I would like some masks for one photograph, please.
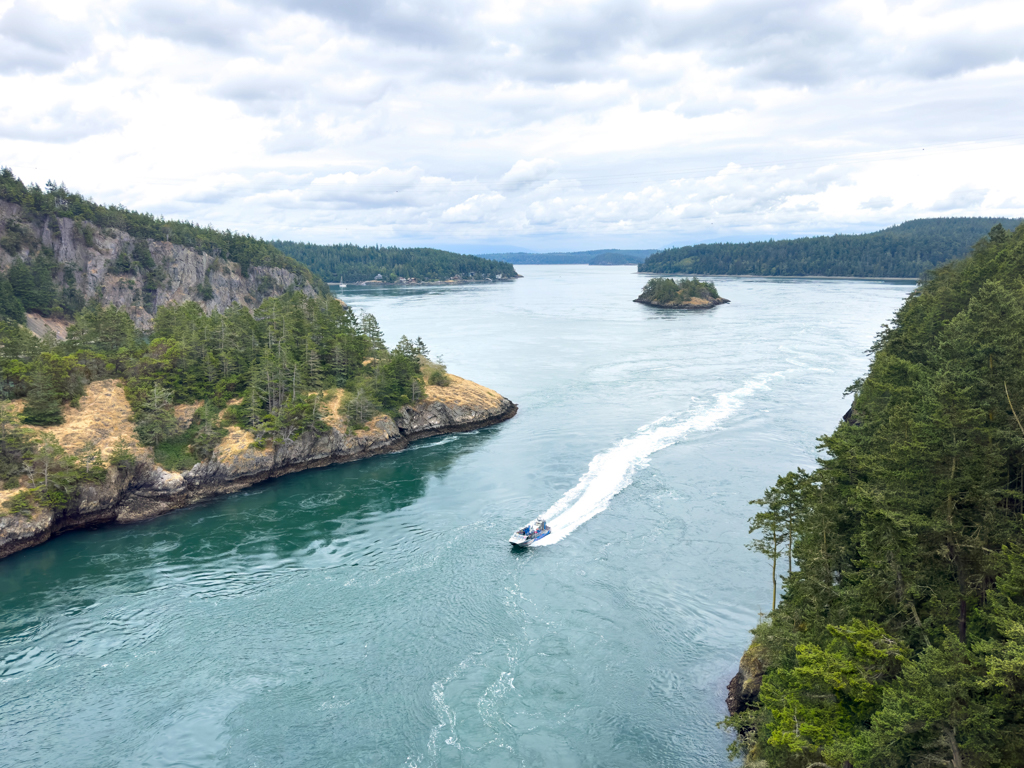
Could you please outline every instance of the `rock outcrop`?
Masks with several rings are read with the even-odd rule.
[[[755,644],[750,646],[741,658],[739,670],[729,683],[727,688],[728,692],[726,703],[730,715],[734,715],[745,710],[757,702],[761,685],[764,668]]]
[[[128,405],[119,384],[111,380],[91,383],[77,410],[68,407],[64,425],[47,428],[66,449],[72,450],[92,442],[106,457],[119,437],[125,437],[136,451],[137,463],[131,472],[110,469],[105,484],[87,487],[68,510],[59,514],[48,509],[29,518],[0,512],[0,558],[41,543],[62,532],[105,523],[128,523],[142,521],[217,495],[238,491],[254,484],[289,473],[401,450],[414,440],[445,433],[475,430],[514,417],[518,406],[492,390],[449,374],[451,385],[444,387],[427,386],[424,400],[401,409],[396,420],[380,414],[362,430],[350,433],[336,410],[342,394],[338,393],[327,405],[331,414],[326,420],[331,428],[326,434],[305,433],[297,439],[259,449],[252,447],[253,435],[233,426],[208,461],[198,463],[186,472],[169,472],[153,463],[151,451],[135,444]],[[18,492],[14,490],[0,491],[0,502]]]
[[[720,298],[711,298],[693,297],[684,301],[676,302],[662,302],[641,298],[634,299],[634,302],[660,308],[691,310],[712,308],[723,304],[730,303],[728,299]]]
[[[68,218],[49,216],[39,223],[22,216],[20,206],[0,200],[0,234],[16,228],[27,233],[27,239],[14,255],[0,248],[0,270],[7,272],[15,258],[25,258],[36,244],[51,248],[68,284],[72,281],[85,300],[101,295],[103,303],[123,308],[141,330],[151,329],[156,308],[165,304],[197,301],[208,314],[215,309],[222,312],[236,302],[254,310],[265,297],[278,296],[293,288],[311,296],[317,292],[302,276],[280,267],[251,266],[245,276],[239,264],[181,245],[159,240],[145,239],[154,262],[164,274],[153,296],[144,294],[142,278],[136,274],[113,274],[112,268],[119,253],[132,251],[137,240],[125,232],[110,228],[100,229],[87,222],[77,222]]]

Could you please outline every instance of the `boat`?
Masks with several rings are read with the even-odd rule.
[[[525,548],[533,545],[539,540],[551,533],[551,529],[543,518],[538,518],[530,523],[526,526],[518,530],[510,537],[509,542],[514,546]]]

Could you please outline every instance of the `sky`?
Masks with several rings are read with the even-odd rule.
[[[1024,2],[725,0],[715,2],[368,0],[116,0],[63,2],[0,0],[0,162],[27,182],[57,181],[98,201],[260,236],[323,243],[423,245],[471,253],[665,247],[699,242],[871,231],[916,217],[1024,214]]]

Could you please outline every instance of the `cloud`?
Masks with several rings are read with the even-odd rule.
[[[266,20],[245,6],[221,0],[198,2],[194,0],[180,0],[170,3],[159,0],[139,0],[128,7],[127,13],[121,20],[121,26],[130,33],[138,33],[151,37],[168,39],[190,46],[202,46],[221,52],[241,52],[245,50],[247,37],[266,25]]]
[[[78,111],[68,104],[64,103],[55,105],[44,113],[32,116],[19,110],[7,109],[0,111],[0,137],[11,139],[52,144],[65,144],[74,142],[90,136],[112,132],[120,128],[123,123],[112,112],[104,108],[99,108],[86,112]]]
[[[859,207],[862,209],[873,210],[884,210],[893,206],[893,201],[891,197],[885,196],[875,196],[861,203]]]
[[[972,209],[981,205],[987,196],[988,190],[977,189],[969,186],[962,186],[953,191],[948,197],[943,200],[936,202],[930,209],[938,212],[945,211],[967,209]]]
[[[948,210],[971,211],[991,199],[1018,211],[1019,181],[1012,171],[1024,158],[1011,126],[1024,124],[1024,101],[1009,98],[1024,77],[1024,17],[1012,0],[987,0],[983,13],[966,1],[861,4],[828,0],[726,0],[674,3],[661,0],[575,0],[571,3],[516,3],[493,0],[380,0],[255,0],[79,2],[58,7],[56,0],[8,0],[0,24],[0,158],[33,181],[62,177],[86,193],[161,212],[176,210],[222,226],[297,239],[347,237],[365,242],[452,243],[454,238],[495,239],[540,238],[635,238],[636,247],[675,241],[694,232],[783,234],[847,229]],[[87,138],[90,152],[55,152],[52,145]]]
[[[60,72],[75,62],[89,55],[91,47],[91,36],[87,27],[62,20],[46,12],[33,3],[17,0],[0,18],[0,74]]]
[[[505,199],[501,194],[492,193],[481,195],[475,195],[461,203],[453,206],[444,211],[441,217],[443,221],[451,223],[474,223],[479,222],[496,211]]]
[[[547,178],[554,169],[557,164],[547,158],[539,158],[529,161],[520,159],[513,165],[511,169],[502,176],[499,183],[505,190],[517,190],[530,185],[535,184]]]

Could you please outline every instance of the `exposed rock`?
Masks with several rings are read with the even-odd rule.
[[[119,437],[124,436],[137,455],[137,465],[131,473],[109,469],[107,483],[86,488],[72,508],[63,513],[41,512],[31,518],[0,513],[0,558],[40,543],[62,532],[103,523],[127,523],[145,520],[217,495],[238,491],[251,485],[289,473],[401,450],[411,441],[439,434],[474,430],[504,421],[517,414],[517,406],[492,390],[450,374],[450,387],[427,386],[424,401],[402,408],[396,420],[382,414],[357,433],[346,432],[343,421],[333,412],[326,420],[332,429],[321,436],[309,431],[297,439],[259,449],[252,447],[253,435],[233,426],[208,461],[198,463],[186,472],[169,472],[153,463],[151,450],[137,446],[129,420],[130,412],[119,383],[110,380],[91,383],[77,410],[67,408],[65,425],[47,428],[70,451],[92,441],[107,456]],[[16,493],[16,489],[0,491],[0,503]],[[324,405],[336,409],[340,394]]]
[[[0,232],[13,225],[29,232],[33,243],[52,248],[58,263],[64,268],[86,300],[101,294],[104,304],[117,306],[125,310],[140,329],[151,330],[156,308],[165,304],[197,301],[208,313],[216,309],[222,312],[236,302],[254,310],[264,297],[281,295],[291,288],[315,296],[315,289],[301,276],[279,267],[252,266],[243,277],[240,265],[184,246],[158,240],[146,239],[153,260],[167,275],[150,297],[144,296],[142,280],[138,274],[113,274],[110,270],[119,253],[133,250],[137,240],[125,232],[113,229],[99,229],[88,223],[80,223],[79,228],[88,228],[92,243],[89,247],[71,219],[51,216],[39,224],[21,216],[20,206],[0,200]],[[15,258],[27,256],[32,247],[25,246],[20,254],[11,255],[0,248],[0,269],[7,270]],[[198,298],[208,276],[212,297],[207,300]],[[39,318],[34,326],[30,319],[30,329],[41,335],[47,329],[38,322],[53,323]]]
[[[699,297],[693,297],[685,301],[667,303],[639,298],[632,300],[635,302],[659,308],[680,309],[686,310],[703,309],[707,309],[727,303],[731,303],[728,299],[720,298],[715,298],[707,299]]]
[[[740,662],[739,670],[729,683],[727,687],[728,691],[726,702],[730,715],[734,715],[745,710],[757,702],[764,670],[763,663],[758,654],[758,648],[757,644],[752,644],[743,655]]]

